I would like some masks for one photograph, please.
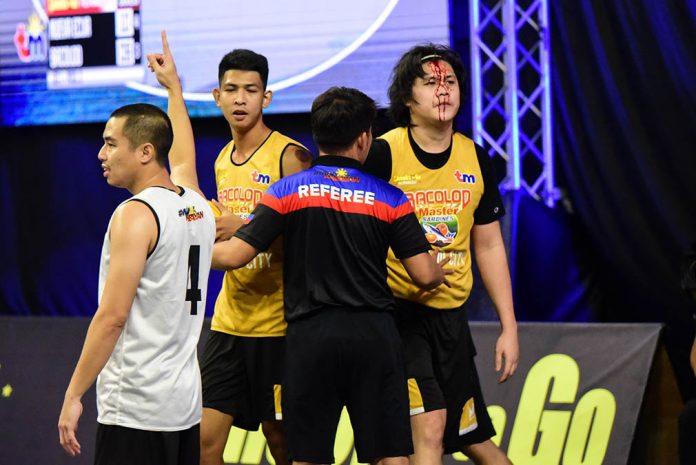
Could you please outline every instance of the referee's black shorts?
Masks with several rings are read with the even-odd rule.
[[[236,427],[252,431],[258,430],[260,423],[264,421],[283,419],[280,404],[282,372],[285,349],[285,337],[244,337],[211,330],[201,360],[203,408],[211,408],[232,416]]]
[[[337,427],[343,406],[347,408],[353,428],[358,459],[362,463],[369,463],[384,457],[408,456],[413,452],[408,407],[408,397],[400,339],[391,315],[382,311],[331,310],[322,311],[305,319],[289,323],[287,334],[286,373],[282,401],[290,460],[318,463],[334,463],[333,449]]]
[[[406,361],[411,415],[442,409],[447,409],[447,417],[443,441],[446,454],[460,451],[467,445],[480,443],[494,436],[495,432],[482,393],[474,360],[476,353],[472,339],[465,309],[447,310],[438,310],[396,298],[395,320],[402,339]]]

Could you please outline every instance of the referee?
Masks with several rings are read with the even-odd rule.
[[[321,154],[312,168],[280,180],[269,188],[243,227],[229,240],[215,244],[213,268],[234,269],[245,265],[259,252],[267,249],[276,237],[283,235],[285,256],[284,269],[284,294],[285,316],[288,323],[286,359],[282,398],[283,417],[288,438],[290,460],[297,463],[334,463],[333,444],[342,407],[346,406],[354,429],[357,454],[360,462],[406,465],[412,451],[408,397],[400,339],[391,315],[394,304],[387,282],[386,257],[390,246],[415,283],[425,289],[431,289],[445,283],[445,272],[430,254],[430,247],[407,198],[402,190],[360,170],[372,142],[371,126],[376,114],[375,102],[357,89],[333,87],[314,99],[311,112],[312,133]]]

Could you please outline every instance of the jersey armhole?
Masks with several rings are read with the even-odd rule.
[[[157,237],[155,243],[150,251],[148,251],[147,258],[149,258],[154,252],[159,242],[160,234],[160,228],[161,230],[159,219],[157,214],[153,208],[149,203],[142,199],[136,198],[128,200],[133,201],[139,202],[145,205],[149,208],[153,215],[156,222],[157,230]]]
[[[311,159],[311,153],[304,147],[300,145],[295,143],[289,142],[285,146],[281,152],[279,160],[279,166],[280,180],[286,176],[283,170],[283,160],[286,154],[287,149],[290,147],[295,147],[301,150],[305,150]]]
[[[389,182],[391,178],[393,165],[391,148],[386,140],[382,139],[374,139],[367,157],[363,165],[363,169],[367,172],[387,182]]]

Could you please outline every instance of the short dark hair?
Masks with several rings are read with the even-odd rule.
[[[123,106],[115,110],[110,116],[110,118],[126,118],[122,129],[123,133],[129,142],[129,148],[132,150],[144,143],[149,142],[155,147],[157,161],[161,166],[166,166],[168,162],[168,156],[173,140],[173,131],[170,119],[166,113],[156,106],[144,103],[139,103]]]
[[[258,72],[261,78],[264,90],[266,89],[268,81],[269,70],[267,58],[264,56],[247,49],[235,49],[223,56],[218,67],[218,80],[220,84],[226,71],[232,70],[253,71]]]
[[[463,99],[466,90],[465,79],[465,71],[463,63],[458,53],[449,47],[437,44],[429,43],[414,46],[402,56],[394,68],[392,74],[392,80],[388,92],[390,103],[388,114],[394,123],[398,126],[410,126],[410,111],[406,104],[413,100],[412,88],[416,78],[425,76],[422,64],[434,60],[442,60],[450,64],[458,81],[460,93]]]
[[[344,87],[332,87],[314,99],[311,110],[311,127],[314,140],[318,148],[325,153],[336,153],[348,149],[363,132],[370,131],[377,112],[375,101],[357,89]]]

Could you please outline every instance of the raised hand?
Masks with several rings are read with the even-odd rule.
[[[167,89],[175,89],[181,87],[181,82],[176,69],[176,65],[167,40],[166,31],[162,31],[161,35],[162,39],[162,53],[152,53],[147,55],[148,67],[154,73],[156,78],[161,85]]]

